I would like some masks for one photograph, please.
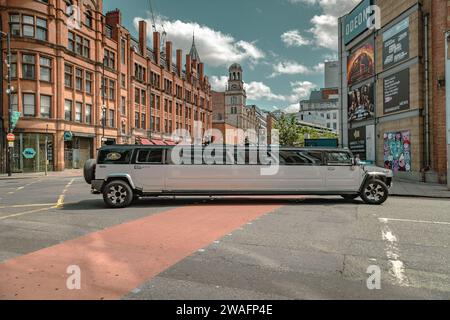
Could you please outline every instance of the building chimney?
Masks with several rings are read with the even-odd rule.
[[[121,13],[119,9],[116,9],[112,11],[106,13],[106,24],[115,28],[118,25],[122,25]]]
[[[171,72],[172,68],[172,42],[170,41],[166,41],[166,54],[165,59],[166,57],[166,66],[169,72]]]
[[[141,54],[145,57],[146,56],[147,44],[147,25],[146,21],[142,20],[140,20],[139,23],[139,45]]]
[[[186,77],[188,82],[191,83],[191,69],[192,65],[191,58],[190,54],[187,54],[186,57]]]
[[[176,52],[176,61],[178,76],[181,77],[182,73],[182,50],[180,49],[179,48]]]
[[[158,66],[160,63],[160,33],[158,32],[153,32],[153,50],[155,62]]]

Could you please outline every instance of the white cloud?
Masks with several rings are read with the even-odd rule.
[[[316,89],[317,87],[316,85],[308,81],[296,81],[291,83],[292,92],[291,95],[287,97],[287,100],[291,103],[296,103],[308,98],[310,95],[312,90]]]
[[[300,110],[300,104],[298,103],[294,104],[293,104],[283,109],[284,112],[288,114],[293,113],[298,113]]]
[[[336,50],[338,49],[338,18],[351,11],[361,0],[289,0],[290,3],[297,4],[317,5],[321,7],[323,14],[314,16],[311,20],[313,27],[309,30],[313,36],[315,45],[320,47],[329,48]]]
[[[273,93],[270,87],[265,84],[261,82],[258,82],[254,81],[247,84],[247,82],[244,86],[247,93],[247,98],[250,100],[261,100],[275,101],[273,100],[284,101],[286,98],[282,95],[278,95]]]
[[[299,47],[311,44],[311,41],[305,38],[300,34],[299,30],[291,30],[282,34],[281,37],[282,41],[284,42],[287,47]]]
[[[298,74],[307,75],[323,72],[324,68],[324,64],[322,63],[317,64],[316,66],[310,67],[305,66],[297,62],[293,61],[283,61],[279,62],[273,66],[273,73],[268,78],[273,78],[280,75],[294,75]]]
[[[192,37],[194,30],[196,44],[202,61],[211,66],[227,66],[235,62],[241,63],[247,60],[251,64],[256,64],[265,57],[265,53],[256,46],[256,41],[250,42],[242,40],[237,40],[232,36],[213,29],[207,26],[199,24],[195,22],[186,22],[178,20],[168,20],[167,18],[157,17],[157,26],[163,25],[167,35],[167,40],[174,42],[174,48],[181,48],[186,54],[190,50],[192,42]],[[134,25],[138,30],[138,22],[141,20],[147,20],[149,39],[153,33],[151,19],[144,19],[137,17],[134,20]]]
[[[219,76],[221,77],[216,76],[212,76],[209,80],[212,88],[214,91],[222,92],[226,90],[226,86],[228,81],[228,77],[226,76]]]

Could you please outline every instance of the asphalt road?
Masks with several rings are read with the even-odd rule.
[[[145,199],[124,210],[106,209],[100,196],[92,195],[82,178],[36,178],[32,179],[0,180],[0,299],[289,299],[450,299],[450,200],[391,197],[383,206],[368,206],[359,201],[348,202],[336,197],[270,197]],[[80,266],[81,289],[69,290],[67,284],[69,266]],[[367,289],[368,267],[380,269],[380,289]]]

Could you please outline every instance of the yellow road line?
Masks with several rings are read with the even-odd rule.
[[[44,204],[30,204],[18,205],[4,206],[0,207],[0,209],[15,208],[22,208],[37,207],[52,206],[55,204],[51,203],[48,203]]]
[[[76,179],[77,178],[73,178],[65,187],[61,195],[60,195],[56,204],[56,208],[61,209],[64,205],[65,195],[70,187]]]
[[[37,209],[30,211],[25,212],[9,215],[4,217],[0,217],[0,220],[4,220],[8,219],[25,215],[35,213],[46,211],[56,208],[57,207],[48,207],[46,208]]]

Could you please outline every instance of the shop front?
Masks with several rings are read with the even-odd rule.
[[[94,136],[74,133],[70,132],[64,132],[64,157],[65,169],[79,169],[83,168],[86,161],[94,157]]]
[[[45,172],[46,161],[48,171],[53,171],[54,167],[54,138],[53,134],[31,133],[18,133],[15,140],[12,157],[12,171],[18,173],[24,173]],[[47,155],[48,162],[45,160]]]

